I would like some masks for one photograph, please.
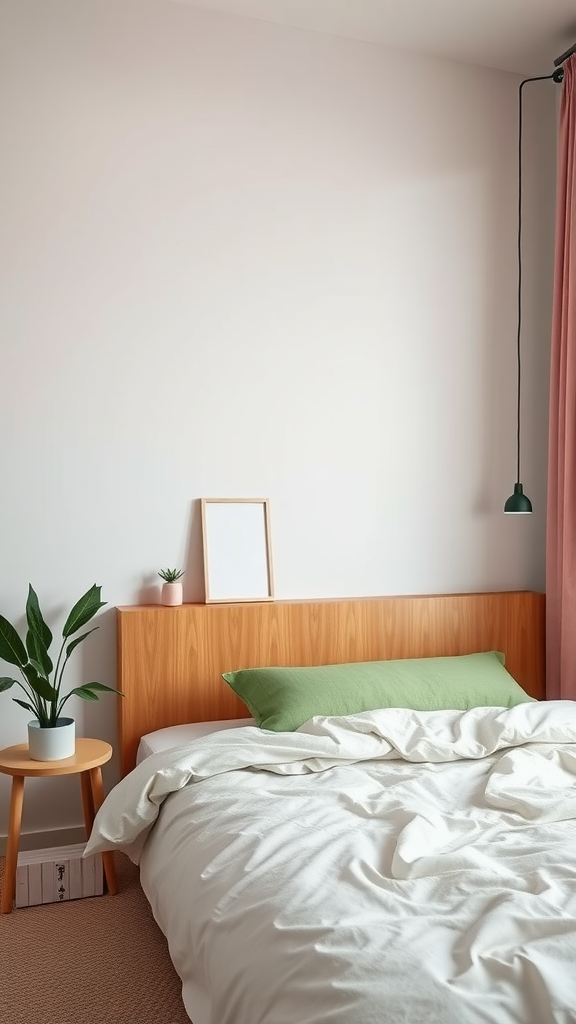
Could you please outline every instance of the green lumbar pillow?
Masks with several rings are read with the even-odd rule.
[[[481,706],[511,707],[517,704],[533,700],[504,668],[504,654],[492,651],[460,656],[368,662],[305,667],[269,667],[244,669],[224,673],[223,678],[245,703],[259,727],[275,731],[293,731],[314,716],[340,716],[384,708],[398,707],[424,711],[448,709],[465,710]]]

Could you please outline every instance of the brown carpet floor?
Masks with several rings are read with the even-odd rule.
[[[138,869],[123,854],[115,854],[120,893],[42,906],[17,909],[8,915],[0,915],[0,1024],[191,1024],[181,1000],[181,983],[170,961],[165,939],[155,922],[139,883]],[[0,861],[0,882],[4,864]]]

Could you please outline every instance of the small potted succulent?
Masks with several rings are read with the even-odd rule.
[[[28,726],[29,747],[30,757],[35,760],[53,760],[73,756],[75,748],[75,719],[61,715],[64,706],[72,695],[91,701],[98,700],[100,691],[121,692],[101,682],[91,682],[75,687],[66,693],[62,692],[63,674],[71,654],[98,626],[71,639],[96,613],[106,602],[101,602],[101,587],[94,585],[78,600],[71,610],[62,629],[62,640],[55,667],[49,653],[53,638],[52,633],[43,617],[36,593],[29,583],[26,611],[27,632],[24,642],[15,628],[4,616],[0,615],[0,659],[18,668],[23,680],[0,676],[0,693],[17,685],[27,699],[11,698],[20,706],[35,716]]]
[[[163,581],[161,593],[161,601],[164,606],[174,606],[181,605],[183,601],[183,591],[180,579],[184,574],[184,570],[178,569],[163,569],[158,572]]]

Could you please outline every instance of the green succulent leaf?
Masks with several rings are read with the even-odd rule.
[[[100,627],[96,626],[72,641],[67,645],[66,650],[66,657],[69,658],[73,650],[84,640],[92,633]]]
[[[184,576],[184,570],[174,569],[167,569],[159,570],[158,575],[164,580],[169,583],[178,581],[183,574]]]
[[[0,658],[9,663],[20,667],[24,666],[28,660],[27,652],[23,643],[15,629],[7,619],[0,615]]]
[[[0,693],[9,689],[14,685],[18,685],[18,681],[13,679],[9,677],[0,677]]]
[[[63,628],[62,635],[66,639],[83,626],[95,615],[97,611],[108,602],[101,602],[101,587],[93,585],[78,601],[71,610]]]
[[[29,629],[26,638],[26,645],[30,662],[34,665],[45,678],[48,678],[53,669],[53,665],[43,638],[31,629]]]
[[[30,583],[26,607],[26,615],[29,631],[37,635],[40,639],[45,649],[48,650],[52,642],[52,633],[43,618],[38,599],[38,598],[33,588]]]

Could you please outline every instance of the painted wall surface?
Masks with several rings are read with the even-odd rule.
[[[185,600],[203,597],[199,497],[269,497],[277,598],[542,588],[544,580],[547,393],[554,190],[555,88],[546,82],[526,100],[524,389],[522,479],[536,509],[532,518],[505,518],[501,508],[515,481],[517,76],[148,0],[0,0],[0,134],[3,149],[0,198],[1,451],[0,612],[21,626],[28,583],[34,584],[49,622],[57,628],[75,599],[95,581],[109,604],[69,671],[69,685],[94,679],[115,684],[115,605],[157,600],[160,566],[184,566]],[[77,825],[82,813],[74,779],[28,786],[23,827],[30,832]],[[115,740],[115,697],[73,705],[80,733]],[[3,694],[0,707],[0,746],[25,741],[27,714]],[[0,832],[5,824],[9,786],[1,777]]]

